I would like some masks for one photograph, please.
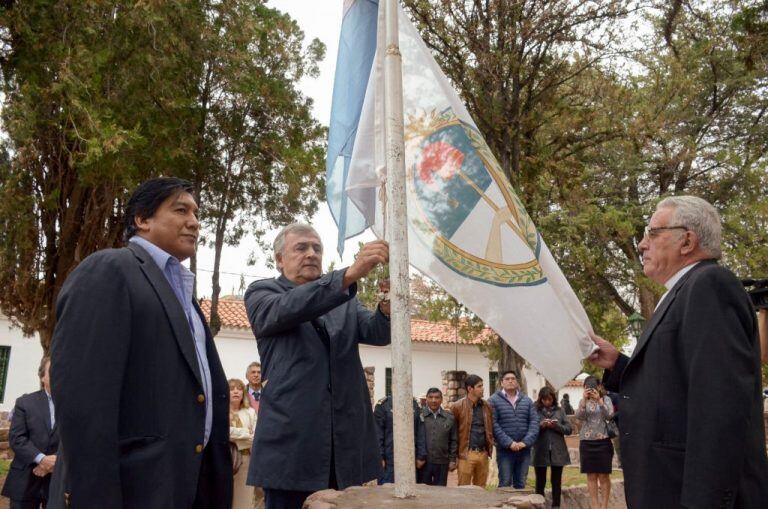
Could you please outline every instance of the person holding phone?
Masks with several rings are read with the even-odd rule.
[[[607,509],[610,496],[610,476],[614,451],[608,432],[608,422],[613,414],[613,406],[610,399],[606,397],[598,388],[599,383],[595,377],[590,376],[585,379],[583,397],[576,412],[576,418],[583,423],[580,430],[580,443],[579,450],[580,454],[581,472],[587,474],[587,481],[590,498],[591,509]],[[599,492],[602,492],[602,501],[600,501]]]
[[[560,507],[562,474],[564,465],[570,465],[570,458],[564,436],[571,433],[571,427],[562,408],[558,406],[556,393],[551,387],[545,386],[540,389],[535,407],[539,417],[539,435],[534,445],[532,465],[533,465],[536,479],[536,493],[543,495],[546,483],[547,467],[551,468],[552,503],[551,507]]]

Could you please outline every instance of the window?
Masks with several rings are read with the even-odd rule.
[[[9,346],[0,346],[0,403],[4,402],[4,398],[8,371],[11,347]]]
[[[385,369],[385,394],[388,398],[392,396],[392,368],[388,367],[386,368]]]
[[[499,371],[490,371],[488,379],[488,391],[489,395],[492,394],[498,390],[499,375]]]

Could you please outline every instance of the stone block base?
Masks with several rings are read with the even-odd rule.
[[[342,491],[326,490],[314,493],[305,502],[304,509],[349,509],[367,507],[382,509],[390,508],[405,509],[427,508],[434,509],[488,509],[492,508],[515,509],[545,509],[545,499],[541,495],[533,494],[528,490],[499,489],[492,491],[473,486],[455,487],[448,488],[416,484],[416,497],[405,499],[394,498],[394,485],[388,484],[381,486],[352,487]]]

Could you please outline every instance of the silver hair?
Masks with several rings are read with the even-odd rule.
[[[278,234],[273,243],[273,252],[276,260],[276,255],[283,252],[285,245],[285,239],[287,235],[292,233],[299,234],[312,234],[319,238],[320,237],[316,230],[311,226],[305,223],[295,222],[284,227]]]
[[[699,245],[706,254],[716,259],[721,258],[722,254],[721,246],[722,236],[722,226],[719,214],[712,204],[701,198],[694,196],[673,196],[665,198],[658,203],[656,209],[667,208],[673,209],[673,214],[671,220],[673,225],[685,226],[696,234],[699,240]]]

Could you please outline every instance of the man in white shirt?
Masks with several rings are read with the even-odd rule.
[[[627,503],[630,508],[674,507],[705,508],[713,507],[741,508],[768,507],[768,468],[762,410],[760,359],[755,312],[740,282],[731,272],[716,263],[721,256],[721,227],[719,215],[712,205],[697,197],[681,196],[663,199],[657,206],[639,246],[645,275],[666,288],[631,357],[623,356],[608,342],[598,336],[592,337],[600,349],[589,358],[593,364],[606,369],[604,383],[609,390],[620,392],[621,420],[620,436]]]

